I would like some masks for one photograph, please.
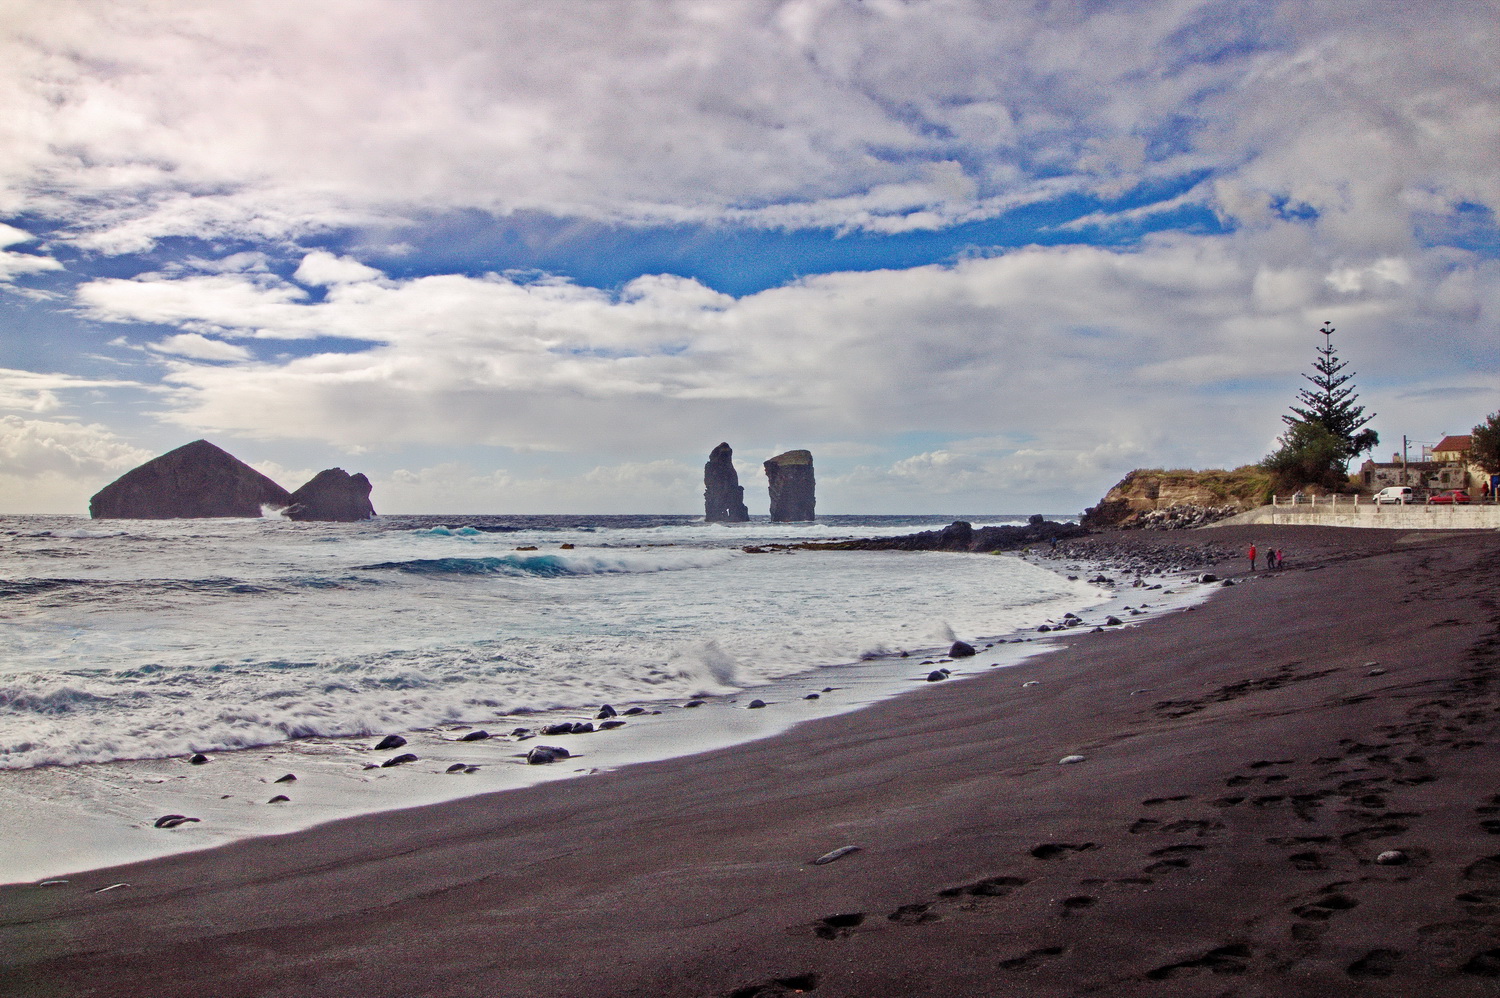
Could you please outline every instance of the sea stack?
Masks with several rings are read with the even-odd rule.
[[[746,522],[749,518],[748,509],[743,498],[743,488],[738,481],[737,473],[732,462],[732,449],[726,441],[713,448],[704,470],[705,521],[710,522]]]
[[[764,468],[769,481],[770,517],[773,522],[811,521],[815,519],[815,483],[812,454],[807,450],[792,450],[765,461]]]
[[[293,497],[272,480],[211,443],[200,439],[146,462],[103,488],[90,499],[90,515],[94,518],[149,519],[233,517],[262,517],[262,506],[286,507]]]
[[[375,507],[370,504],[370,480],[363,475],[351,475],[342,468],[330,468],[314,475],[311,480],[291,495],[291,503],[285,511],[288,520],[333,520],[343,523],[369,519],[375,515]]]

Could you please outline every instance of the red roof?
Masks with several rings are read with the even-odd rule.
[[[1471,435],[1450,435],[1444,437],[1439,443],[1432,448],[1433,452],[1466,451],[1470,450],[1472,446],[1472,440]]]

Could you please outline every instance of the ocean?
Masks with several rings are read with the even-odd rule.
[[[826,516],[813,523],[708,524],[693,516],[446,516],[387,516],[354,524],[296,523],[280,519],[115,521],[59,516],[0,516],[0,801],[7,840],[36,842],[30,860],[0,859],[0,880],[68,865],[148,855],[369,810],[495,788],[495,782],[424,784],[367,760],[374,739],[389,733],[428,743],[420,758],[455,759],[457,733],[485,727],[499,735],[558,714],[589,718],[603,704],[647,708],[613,764],[667,752],[666,743],[722,744],[839,707],[836,694],[749,726],[744,710],[681,711],[694,698],[733,708],[763,690],[835,688],[879,672],[887,680],[871,700],[920,678],[957,637],[982,647],[1111,598],[1111,591],[1016,557],[924,552],[745,551],[765,545],[902,534],[943,526],[954,517]],[[223,817],[219,799],[251,801],[280,765],[326,768],[331,791],[314,802],[305,775],[298,792],[311,805],[293,817]],[[221,813],[218,832],[192,827],[194,845],[163,846],[153,810],[211,806]],[[673,714],[705,717],[693,737],[648,734]],[[68,822],[16,813],[38,798],[69,801]],[[523,744],[511,756],[482,759],[493,772],[521,773]],[[389,781],[363,804],[351,799],[348,784]],[[1025,517],[979,516],[975,526],[1024,522]],[[84,840],[57,851],[55,836],[77,831]],[[215,767],[187,767],[193,753],[211,754]]]

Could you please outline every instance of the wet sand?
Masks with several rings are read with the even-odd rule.
[[[1133,628],[1067,634],[1068,649],[714,752],[417,809],[369,815],[300,832],[71,877],[66,885],[0,887],[0,994],[669,996],[1142,995],[1492,995],[1500,991],[1500,615],[1493,582],[1500,535],[1286,527],[1104,536],[1093,548],[1282,546],[1287,568],[1251,576],[1242,558],[1218,566],[1235,584],[1200,606]],[[859,849],[820,866],[810,861],[845,845]],[[1405,862],[1375,862],[1394,849]]]

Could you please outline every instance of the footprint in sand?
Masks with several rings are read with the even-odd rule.
[[[1022,955],[1001,961],[998,965],[1002,970],[1013,971],[1026,970],[1062,955],[1067,949],[1062,946],[1049,946],[1031,950]]]
[[[818,987],[821,978],[815,973],[810,972],[791,976],[775,978],[736,989],[730,992],[728,998],[774,998],[813,991]]]
[[[1206,972],[1218,975],[1236,975],[1245,973],[1253,954],[1252,948],[1247,944],[1235,943],[1216,948],[1198,957],[1155,968],[1144,975],[1146,979],[1156,981],[1165,980],[1200,972]]]

